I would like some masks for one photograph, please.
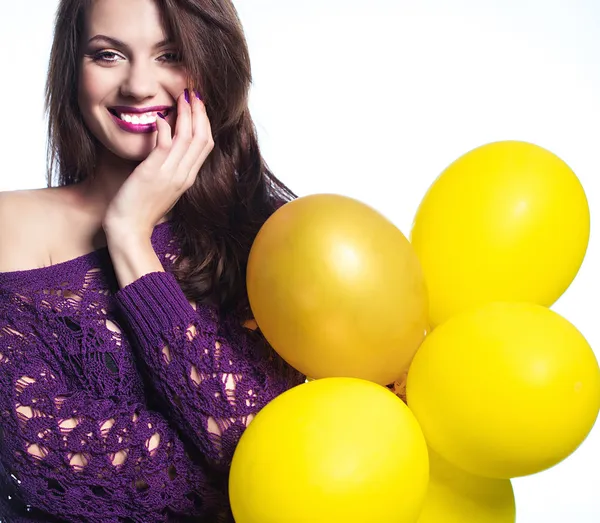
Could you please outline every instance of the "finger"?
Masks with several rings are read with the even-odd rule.
[[[179,167],[181,175],[185,178],[184,183],[189,186],[196,177],[200,168],[214,147],[214,141],[212,136],[212,132],[205,105],[198,96],[193,98],[192,105],[192,121],[193,135],[192,142],[186,154],[182,159]]]
[[[145,161],[145,165],[154,168],[162,165],[167,158],[172,145],[172,138],[171,127],[167,121],[159,116],[157,116],[156,122],[157,132],[156,143],[155,147],[148,156]]]
[[[177,173],[177,169],[181,161],[191,144],[193,135],[192,124],[192,114],[191,101],[187,89],[178,97],[177,110],[177,120],[175,126],[175,130],[169,155],[165,163],[165,167],[170,170],[174,177]]]
[[[193,141],[192,145],[193,151],[193,158],[202,153],[208,146],[211,150],[214,144],[210,121],[207,113],[206,106],[198,94],[192,105],[193,129]]]
[[[198,154],[193,158],[193,162],[189,170],[189,176],[195,178],[198,174],[202,166],[214,148],[214,141],[211,128],[210,123],[207,118],[206,123],[206,131],[204,131],[204,135],[208,137],[204,143],[204,146],[199,154]]]
[[[183,182],[183,186],[186,190],[190,188],[194,183],[198,176],[201,168],[212,151],[214,147],[214,143],[211,141],[205,148],[199,156],[197,156],[196,160],[191,167],[186,171],[188,172],[187,176]]]
[[[172,145],[172,129],[170,125],[167,121],[165,117],[159,113],[157,119],[156,123],[157,127],[157,143],[156,147],[162,150],[170,150]]]
[[[204,125],[207,120],[206,107],[204,103],[200,94],[195,90],[191,105],[192,109],[192,128],[194,135],[199,131],[203,130]]]

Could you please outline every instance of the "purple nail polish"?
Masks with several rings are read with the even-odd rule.
[[[157,114],[160,118],[165,119],[166,119],[165,115],[163,113],[159,112],[157,112]]]
[[[202,98],[200,94],[197,90],[194,90],[194,93],[197,99],[202,100]]]
[[[187,89],[184,90],[184,95],[186,102],[190,103],[189,90]]]

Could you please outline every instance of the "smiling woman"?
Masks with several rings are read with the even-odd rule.
[[[246,294],[245,273],[249,250],[259,228],[277,207],[295,196],[270,173],[261,155],[247,103],[251,75],[247,48],[236,12],[229,0],[63,0],[59,5],[47,87],[50,153],[49,189],[0,193],[0,522],[137,522],[232,521],[226,481],[236,443],[256,413],[276,396],[305,380],[273,352],[252,321]]]

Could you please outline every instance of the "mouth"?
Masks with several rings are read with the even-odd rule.
[[[113,108],[109,108],[108,111],[119,120],[127,123],[131,125],[142,126],[155,125],[158,117],[158,111],[165,117],[171,112],[171,108],[166,108],[151,110],[144,112],[130,112]]]
[[[129,133],[133,133],[137,134],[142,133],[152,133],[157,131],[157,120],[159,111],[166,118],[175,108],[167,106],[159,106],[140,108],[121,106],[107,108],[113,120],[118,126],[122,130]]]

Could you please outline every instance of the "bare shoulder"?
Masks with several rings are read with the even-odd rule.
[[[44,212],[44,202],[47,198],[44,193],[48,191],[47,189],[37,189],[35,190],[27,190],[0,192],[0,241],[4,239],[10,239],[21,236],[23,232],[30,231],[38,226],[42,225]]]
[[[0,192],[0,272],[14,271],[44,265],[47,249],[48,232],[52,229],[52,216],[61,201],[56,189],[34,189],[27,190]]]

